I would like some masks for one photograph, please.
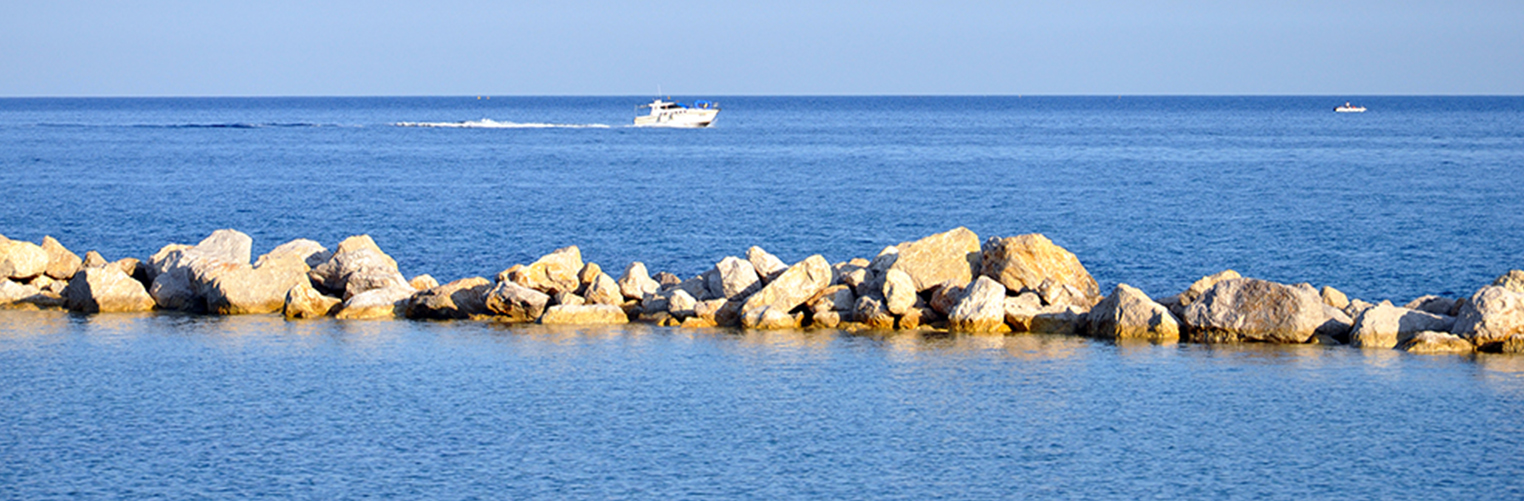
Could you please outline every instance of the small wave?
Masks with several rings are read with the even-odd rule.
[[[480,128],[503,129],[530,128],[610,128],[604,124],[568,124],[500,122],[484,118],[479,120],[456,122],[395,122],[393,126],[405,127],[452,128]]]

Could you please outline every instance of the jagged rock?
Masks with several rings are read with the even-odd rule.
[[[553,305],[565,305],[578,306],[587,304],[587,301],[583,297],[567,291],[561,291],[552,295],[553,301]]]
[[[672,288],[677,287],[683,283],[683,280],[675,274],[667,272],[658,272],[653,278],[658,284],[658,291],[660,291]]]
[[[1321,336],[1327,340],[1332,340],[1332,342],[1323,342],[1319,344],[1347,344],[1354,325],[1354,320],[1341,310],[1325,303],[1323,307],[1326,319],[1315,332],[1315,336]]]
[[[1005,322],[1016,332],[1032,332],[1032,321],[1039,314],[1044,313],[1040,297],[1035,292],[1025,292],[1015,296],[1008,296],[1003,300],[1002,307]],[[1054,307],[1052,312],[1057,312],[1060,307]]]
[[[981,253],[980,242],[976,234],[963,226],[949,231],[928,236],[912,242],[904,242],[896,245],[897,255],[889,270],[900,270],[910,277],[917,292],[929,289],[948,280],[967,285],[978,274],[981,266]],[[892,304],[889,309],[895,311]]]
[[[407,286],[408,282],[398,270],[396,261],[382,251],[368,234],[349,237],[339,243],[329,259],[311,269],[309,276],[313,283],[329,291],[340,293],[347,299],[364,292],[375,289]]]
[[[892,268],[898,257],[898,249],[892,245],[881,250],[869,264],[865,278],[853,289],[858,296],[872,296],[882,298],[883,283],[886,279],[887,271]]]
[[[278,246],[255,261],[256,268],[262,262],[269,260],[284,259],[292,259],[300,261],[309,268],[316,267],[330,260],[334,253],[315,241],[307,239],[295,239]]]
[[[151,265],[152,284],[148,291],[160,309],[198,311],[205,307],[205,295],[212,282],[225,273],[248,268],[251,256],[252,238],[235,230],[223,229],[217,230],[194,246],[187,248],[174,244],[161,249],[150,261]]]
[[[57,280],[68,280],[75,274],[84,262],[79,256],[70,251],[54,238],[50,236],[45,236],[41,247],[47,254],[48,260],[44,274]]]
[[[882,291],[886,307],[893,315],[903,315],[913,307],[918,299],[918,288],[912,276],[898,268],[892,268],[886,273]],[[951,278],[948,282],[956,282],[958,278]]]
[[[888,310],[881,299],[870,296],[861,296],[857,298],[853,313],[854,321],[859,322],[871,329],[894,329],[897,320]]]
[[[686,292],[697,300],[718,299],[720,297],[711,296],[709,292],[709,287],[703,276],[701,275],[684,281],[677,286],[674,290],[681,290]]]
[[[1162,305],[1153,301],[1141,291],[1126,284],[1118,284],[1110,294],[1086,314],[1086,330],[1091,336],[1106,339],[1142,339],[1167,342],[1174,342],[1179,339],[1180,327],[1178,320]]]
[[[486,296],[493,287],[493,282],[483,277],[472,277],[454,281],[418,292],[410,297],[405,308],[405,316],[409,318],[436,319],[464,319],[487,312]]]
[[[913,330],[928,325],[940,317],[930,306],[923,302],[919,302],[910,308],[902,315],[898,316],[897,328],[903,330]]]
[[[109,263],[99,252],[92,250],[87,252],[87,253],[81,264],[81,267],[97,267],[109,264]]]
[[[1524,353],[1524,334],[1516,334],[1504,340],[1500,345],[1498,352],[1508,354],[1517,354]]]
[[[829,286],[805,302],[811,311],[817,313],[825,311],[849,311],[853,308],[856,301],[856,297],[851,288],[843,284]]]
[[[962,298],[965,288],[962,284],[958,284],[956,280],[950,280],[943,283],[932,292],[929,304],[935,311],[944,316],[948,315],[956,305]]]
[[[690,317],[695,315],[695,309],[698,303],[697,299],[682,289],[678,289],[673,291],[669,298],[668,312],[673,316],[680,319]]]
[[[30,242],[7,240],[0,236],[0,277],[20,281],[28,280],[42,274],[47,270],[49,262],[49,254],[42,247]]]
[[[101,267],[86,268],[75,273],[64,293],[65,305],[69,310],[88,313],[107,312],[138,312],[151,311],[155,305],[155,301],[144,288],[142,284],[116,267],[105,266]]]
[[[558,249],[511,274],[509,280],[529,288],[553,295],[558,292],[576,292],[580,284],[578,274],[585,266],[581,258],[580,250],[574,245]]]
[[[980,276],[965,291],[964,296],[957,304],[949,316],[948,330],[960,332],[979,333],[997,333],[1010,331],[1005,322],[1004,301],[1006,289],[1001,283],[986,276]]]
[[[1499,286],[1516,293],[1524,293],[1524,270],[1519,270],[1515,269],[1509,271],[1494,281],[1492,285]]]
[[[1502,286],[1492,285],[1480,288],[1462,307],[1450,332],[1470,341],[1481,351],[1496,351],[1502,348],[1505,341],[1512,337],[1524,335],[1524,293],[1515,292]]]
[[[438,280],[428,274],[420,274],[408,280],[408,285],[419,291],[427,290],[439,286]]]
[[[755,316],[751,311],[766,307],[770,307],[782,313],[786,313],[799,306],[829,285],[831,278],[831,270],[826,260],[821,255],[812,255],[787,269],[758,291],[747,298],[740,309],[743,317],[743,326],[746,326],[745,318]]]
[[[796,329],[801,326],[803,319],[803,314],[792,314],[783,309],[771,306],[764,306],[760,308],[744,311],[742,322],[742,326],[749,329],[763,329],[767,330],[788,329]]]
[[[788,269],[788,266],[780,259],[757,246],[753,246],[747,249],[746,255],[748,262],[753,266],[754,271],[765,284],[771,281]]]
[[[1198,300],[1206,291],[1219,282],[1225,280],[1242,278],[1238,272],[1228,269],[1215,274],[1206,276],[1194,282],[1184,291],[1175,297],[1170,306],[1172,311],[1178,319],[1183,319],[1187,307]]]
[[[811,322],[814,327],[830,329],[838,327],[842,322],[842,316],[840,312],[831,310],[813,312],[811,316]]]
[[[1447,332],[1423,331],[1417,333],[1396,348],[1410,353],[1421,354],[1466,354],[1471,353],[1476,349],[1470,342]]]
[[[1066,334],[1080,334],[1085,327],[1087,315],[1086,310],[1074,305],[1046,305],[1029,320],[1027,331],[1037,333]]]
[[[1357,318],[1350,334],[1350,343],[1352,347],[1387,349],[1395,348],[1401,341],[1419,332],[1447,330],[1453,326],[1454,318],[1406,308],[1393,306],[1387,302],[1365,311]]]
[[[730,299],[747,297],[761,288],[763,284],[755,268],[750,262],[734,257],[726,257],[705,274],[704,280],[709,290],[709,297]]]
[[[418,292],[404,283],[400,285],[383,288],[367,290],[359,293],[345,300],[335,316],[340,319],[393,319],[403,315],[409,298]]]
[[[648,313],[667,312],[670,307],[670,299],[672,294],[676,289],[668,290],[660,290],[654,293],[646,294],[641,301],[641,307],[642,311]]]
[[[1348,306],[1350,302],[1346,295],[1342,292],[1330,286],[1324,286],[1320,291],[1320,296],[1325,304],[1342,310]]]
[[[508,322],[532,322],[538,319],[544,312],[550,300],[550,296],[541,292],[525,287],[511,281],[497,282],[493,289],[488,294],[485,305],[492,313],[503,316]]]
[[[1321,298],[1313,290],[1256,279],[1237,278],[1219,281],[1188,306],[1182,320],[1188,326],[1192,341],[1210,343],[1252,341],[1283,343],[1306,343],[1327,319]]]
[[[312,286],[309,281],[304,281],[291,288],[288,292],[282,307],[282,313],[287,320],[300,319],[319,318],[335,314],[339,309],[343,301],[339,298],[323,295]]]
[[[1452,316],[1452,313],[1456,312],[1458,300],[1431,295],[1426,295],[1413,300],[1406,304],[1403,308],[1422,311],[1438,315]]]
[[[1010,291],[1017,292],[1029,290],[1041,292],[1044,281],[1052,281],[1048,290],[1062,289],[1066,284],[1078,292],[1079,297],[1066,304],[1073,304],[1087,308],[1099,301],[1100,295],[1098,285],[1074,254],[1052,242],[1040,233],[1003,238],[993,237],[986,241],[982,250],[982,274],[995,279]],[[1044,297],[1051,304],[1061,304],[1053,301],[1060,299]]]
[[[660,283],[650,278],[644,264],[638,261],[631,263],[617,281],[620,292],[625,298],[639,300],[644,298],[647,294],[651,294],[657,291]]]
[[[1343,310],[1350,318],[1357,318],[1365,311],[1378,305],[1358,299],[1353,299]]]
[[[868,269],[869,262],[860,258],[855,258],[849,262],[833,265],[833,276],[832,285],[842,284],[850,287],[855,291],[861,284],[868,280],[870,271]]]
[[[701,318],[712,324],[711,326],[725,325],[721,320],[734,320],[734,315],[733,310],[739,306],[739,302],[736,302],[724,299],[714,299],[710,300],[697,302],[692,310],[692,316]],[[727,318],[723,312],[728,308],[732,310],[732,314]]]
[[[22,301],[41,292],[38,287],[28,284],[23,284],[15,282],[5,278],[0,278],[0,306],[6,306],[22,302]]]
[[[576,293],[585,296],[586,289],[596,280],[599,275],[603,274],[601,267],[598,264],[589,262],[584,264],[583,268],[578,272],[578,279],[579,285]]]
[[[210,279],[202,289],[207,311],[218,314],[261,314],[281,311],[289,291],[300,284],[310,284],[307,273],[309,269],[303,256],[296,254],[286,254],[260,259],[259,264],[252,268],[245,264],[234,264],[216,267],[221,271],[209,275]]]
[[[586,285],[583,295],[589,303],[598,304],[619,305],[624,302],[624,298],[616,281],[608,275],[600,272]]]
[[[549,307],[540,318],[539,323],[547,325],[583,325],[606,324],[621,324],[628,323],[628,318],[622,309],[617,306],[597,304],[589,305],[557,305]]]

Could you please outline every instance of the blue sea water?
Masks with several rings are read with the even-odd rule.
[[[98,497],[703,498],[1524,498],[1524,356],[1431,357],[1314,346],[1120,346],[1061,336],[970,337],[917,334],[763,333],[655,328],[554,329],[429,322],[285,322],[277,318],[0,312],[0,498]],[[1077,254],[1104,288],[1127,282],[1160,297],[1227,267],[1258,278],[1334,286],[1357,298],[1403,302],[1425,293],[1462,297],[1524,260],[1524,97],[1364,97],[1365,114],[1334,114],[1340,97],[723,97],[717,126],[700,130],[627,128],[640,97],[424,98],[0,99],[0,235],[35,241],[52,234],[73,250],[143,258],[168,242],[193,243],[219,227],[252,234],[257,254],[296,237],[331,245],[351,234],[370,233],[409,276],[425,272],[444,280],[497,272],[568,244],[615,273],[634,259],[687,277],[757,244],[791,262],[819,252],[832,261],[873,256],[884,246],[965,225],[984,237],[1040,232]]]

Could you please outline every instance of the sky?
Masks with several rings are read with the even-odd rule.
[[[1524,95],[1524,1],[1300,1],[904,1],[561,1],[529,2],[472,0],[390,1],[146,1],[0,0],[0,96],[650,95],[654,93],[700,95]]]

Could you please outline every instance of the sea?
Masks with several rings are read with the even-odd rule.
[[[81,315],[55,311],[0,311],[0,499],[394,498],[399,499],[1524,499],[1524,355],[1429,356],[1335,346],[1116,344],[1063,335],[964,336],[926,332],[744,331],[644,326],[573,328],[430,321],[285,321],[277,316],[210,317],[171,313]],[[688,278],[756,244],[790,263],[817,253],[835,263],[961,226],[985,238],[1040,233],[1077,255],[1105,292],[1123,282],[1162,298],[1225,268],[1261,279],[1335,287],[1353,298],[1402,304],[1425,294],[1463,298],[1524,261],[1524,98],[1476,96],[678,96],[719,102],[718,121],[704,130],[631,127],[647,96],[551,97],[459,96],[324,98],[0,98],[0,235],[35,242],[50,234],[73,251],[143,259],[168,243],[195,243],[219,228],[252,235],[256,255],[297,237],[329,245],[368,233],[408,277],[426,273],[441,281],[494,274],[569,244],[616,277],[632,260]],[[1334,113],[1346,101],[1369,108],[1366,113]]]

